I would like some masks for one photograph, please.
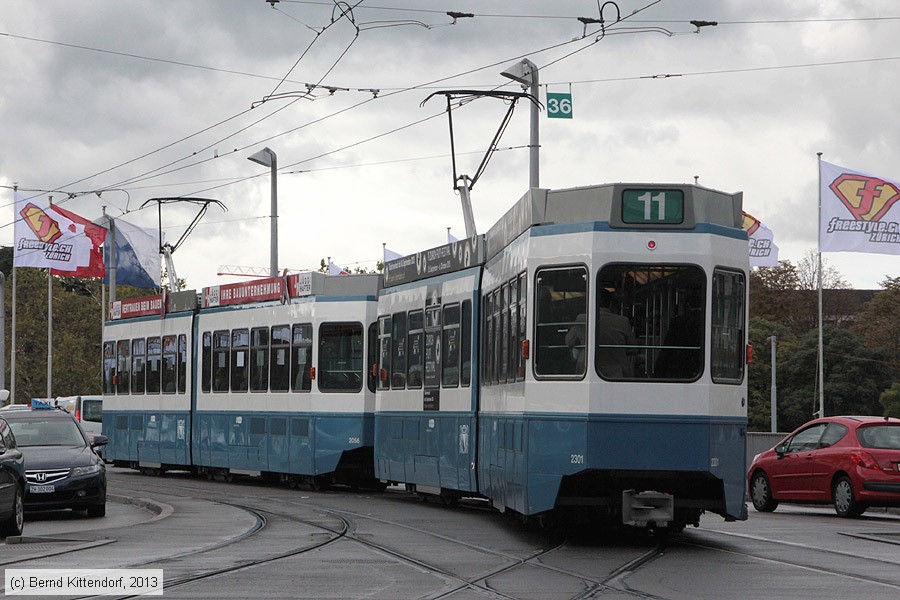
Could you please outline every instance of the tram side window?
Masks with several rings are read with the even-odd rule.
[[[238,392],[245,392],[248,390],[249,378],[249,329],[236,329],[231,332],[232,339],[231,358],[231,391]]]
[[[162,376],[162,389],[163,393],[175,393],[177,382],[177,336],[163,336]]]
[[[491,358],[491,363],[492,381],[495,383],[503,382],[505,375],[500,369],[500,360],[502,344],[501,341],[501,314],[502,310],[500,293],[501,293],[500,287],[492,293],[492,304],[493,314],[492,314],[494,338],[493,347],[494,351]]]
[[[267,391],[269,384],[269,366],[268,362],[269,352],[269,329],[264,327],[262,328],[253,328],[251,331],[251,345],[249,366],[250,370],[250,391]]]
[[[484,321],[482,329],[483,333],[483,345],[484,350],[482,356],[482,379],[487,384],[494,383],[492,365],[494,350],[494,332],[492,314],[493,309],[492,304],[493,295],[489,293],[484,295],[482,304]]]
[[[292,391],[297,392],[309,392],[311,388],[312,346],[312,324],[298,324],[293,326],[292,351]]]
[[[597,311],[595,364],[598,374],[606,380],[653,380],[691,382],[697,379],[703,370],[705,328],[704,324],[706,279],[703,270],[697,266],[665,264],[609,264],[600,269],[597,276]]]
[[[115,351],[116,344],[112,341],[108,341],[103,343],[103,390],[104,394],[115,394],[115,389],[116,362]]]
[[[515,382],[518,365],[518,356],[521,352],[517,352],[518,324],[519,315],[518,312],[518,278],[513,278],[509,284],[509,303],[508,301],[509,323],[506,338],[509,342],[506,344],[508,358],[507,362],[506,377],[506,382]]]
[[[460,357],[461,351],[460,304],[450,304],[443,307],[443,311],[442,362],[442,387],[458,387],[460,379]]]
[[[426,307],[425,314],[424,347],[423,364],[424,369],[423,373],[424,387],[428,389],[440,388],[441,378],[440,349],[441,341],[441,309],[439,305]]]
[[[376,391],[377,371],[378,349],[378,323],[370,323],[367,332],[367,365],[375,367],[366,369],[366,375],[367,387],[369,391],[374,393]]]
[[[423,381],[424,332],[424,312],[421,310],[409,311],[408,318],[408,370],[407,383],[409,389],[422,389]]]
[[[391,316],[383,316],[378,319],[379,333],[378,337],[380,350],[379,355],[379,370],[378,389],[385,390],[390,388],[391,358],[391,336],[392,320]]]
[[[202,334],[202,341],[201,390],[204,392],[210,392],[211,390],[213,356],[212,347],[212,333],[207,331]]]
[[[471,368],[472,362],[471,358],[472,352],[472,303],[469,299],[462,303],[461,340],[460,342],[461,354],[460,360],[461,364],[461,385],[464,387],[469,387],[471,383]]]
[[[500,322],[498,334],[499,338],[497,348],[499,352],[498,361],[498,375],[497,379],[499,383],[504,383],[508,381],[509,363],[509,339],[510,323],[509,284],[503,284],[500,289],[500,294],[499,298],[500,306]]]
[[[182,394],[186,392],[187,356],[187,349],[186,334],[178,334],[178,365],[177,386],[178,392]]]
[[[516,381],[525,381],[526,363],[522,350],[527,334],[526,304],[527,300],[527,274],[522,272],[519,276],[518,297],[518,329],[516,349],[517,357],[517,362]]]
[[[128,394],[130,390],[130,384],[131,362],[130,360],[131,340],[119,340],[116,344],[116,394]]]
[[[391,348],[391,389],[404,389],[406,385],[407,361],[407,315],[404,311],[393,314],[391,321],[392,325]]]
[[[283,392],[288,391],[290,380],[290,353],[291,333],[290,326],[285,325],[271,327],[271,339],[269,363],[270,363],[270,379],[269,386],[271,391],[278,391]]]
[[[362,390],[363,352],[363,329],[361,323],[323,323],[319,330],[318,385],[320,390],[330,392],[358,392]]]
[[[131,393],[145,393],[146,367],[146,339],[136,339],[131,342],[131,353],[132,357],[131,364]]]
[[[739,383],[744,377],[745,297],[744,273],[716,269],[713,275],[712,286],[711,362],[711,373],[713,381]]]
[[[146,380],[146,390],[148,394],[152,393],[157,395],[160,391],[161,379],[161,358],[162,352],[161,338],[158,336],[147,338],[147,357]]]
[[[230,331],[215,331],[213,334],[213,392],[227,392],[229,389],[229,362]]]
[[[543,377],[582,375],[586,372],[586,358],[587,270],[583,267],[543,269],[537,272],[535,281],[536,307],[536,348],[534,366],[536,375]]]

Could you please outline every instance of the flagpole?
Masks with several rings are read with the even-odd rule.
[[[47,336],[48,341],[47,354],[47,393],[46,398],[49,403],[52,399],[52,360],[53,356],[52,347],[52,293],[53,289],[52,284],[52,268],[48,268],[48,332]]]
[[[10,393],[11,403],[15,403],[16,369],[16,320],[17,314],[16,305],[17,269],[14,262],[12,273],[12,304],[11,327],[11,344]]]
[[[15,388],[16,374],[16,291],[17,275],[15,261],[15,249],[16,241],[14,236],[14,255],[12,273],[12,296],[11,333],[11,345],[10,352],[11,356],[10,375],[10,403],[16,403]],[[14,202],[13,206],[17,208],[17,185],[14,184],[13,188],[14,192]]]
[[[822,209],[821,170],[822,152],[818,152],[818,212],[819,216],[818,221],[819,225],[818,246],[818,273],[817,277],[818,281],[818,376],[819,398],[819,406],[818,417],[824,417],[824,359],[823,336],[823,293],[821,243],[822,233]]]

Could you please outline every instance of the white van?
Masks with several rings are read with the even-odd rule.
[[[95,435],[101,434],[102,426],[102,396],[77,396],[57,397],[55,402],[57,406],[61,407],[74,416],[75,420],[79,423],[87,436],[89,441],[92,441]]]

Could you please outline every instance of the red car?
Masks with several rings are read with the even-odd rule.
[[[773,448],[755,456],[748,472],[749,494],[755,509],[762,512],[774,511],[779,503],[832,504],[839,517],[858,517],[870,506],[900,506],[900,419],[881,417],[836,416],[816,419],[801,426]]]

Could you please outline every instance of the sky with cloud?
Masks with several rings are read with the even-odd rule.
[[[193,289],[240,279],[217,275],[221,266],[269,267],[270,182],[268,169],[246,158],[268,146],[278,159],[279,268],[314,269],[325,256],[344,267],[374,268],[384,244],[394,252],[409,253],[445,243],[448,226],[458,238],[465,232],[459,198],[454,189],[446,100],[431,93],[452,89],[521,91],[499,72],[525,57],[539,66],[542,103],[547,92],[572,93],[573,119],[540,119],[540,186],[562,188],[614,182],[694,183],[744,195],[744,208],[772,229],[783,258],[796,262],[817,245],[817,152],[828,162],[900,181],[900,122],[895,116],[900,77],[900,7],[892,1],[791,0],[623,0],[618,2],[499,0],[376,0],[359,2],[234,0],[149,1],[61,0],[5,0],[0,6],[0,61],[5,83],[0,99],[0,187],[0,245],[13,244],[12,185],[94,220],[105,213],[148,228],[159,223],[172,244],[180,239],[197,212],[194,205],[166,204],[160,215],[152,198],[185,196],[218,199],[173,255],[176,269]],[[520,102],[489,164],[471,192],[478,232],[486,231],[528,188],[529,106]],[[473,176],[509,105],[489,96],[463,103],[452,112],[457,172]],[[900,275],[899,256],[828,252],[823,257],[855,288],[876,288],[885,277]],[[716,21],[700,29],[690,21]]]

